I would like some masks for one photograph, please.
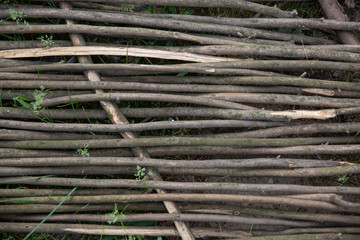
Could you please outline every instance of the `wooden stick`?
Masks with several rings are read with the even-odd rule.
[[[289,235],[267,236],[255,237],[235,238],[230,240],[280,240],[298,240],[311,239],[326,240],[334,238],[336,239],[343,240],[356,240],[358,236],[357,235],[347,234],[346,234],[324,233],[326,234],[303,234]]]
[[[55,186],[72,187],[77,185],[82,187],[107,188],[118,188],[122,187],[131,188],[156,188],[177,190],[204,191],[230,191],[249,192],[267,194],[292,194],[325,193],[348,194],[360,195],[360,189],[356,187],[340,186],[313,186],[289,184],[248,184],[233,182],[180,182],[158,181],[153,181],[149,180],[141,181],[126,179],[92,179],[51,177],[34,179],[29,179],[32,177],[23,178],[25,177],[13,177],[9,178],[0,178],[0,185],[10,184],[12,180],[17,184],[21,184],[45,186]],[[120,199],[114,201],[121,201]]]
[[[205,32],[244,37],[252,37],[277,40],[286,41],[294,41],[298,43],[311,44],[327,44],[332,43],[332,41],[315,37],[311,37],[300,34],[290,34],[270,31],[266,30],[250,28],[221,24],[208,23],[193,21],[187,21],[168,18],[158,18],[150,17],[145,14],[140,15],[131,14],[127,14],[92,11],[66,10],[68,11],[57,9],[49,9],[45,10],[36,8],[31,9],[27,8],[23,10],[24,12],[24,18],[30,17],[45,18],[51,17],[54,18],[67,19],[85,21],[95,21],[136,25],[138,26],[164,28],[168,29],[181,30],[196,32]],[[10,11],[4,10],[0,10],[0,18],[6,18],[11,17]]]
[[[198,146],[194,147],[190,146],[184,147],[180,146],[172,147],[152,147],[146,148],[153,157],[158,157],[190,155],[216,155],[229,156],[233,155],[237,157],[241,156],[246,157],[253,155],[259,156],[264,155],[269,156],[290,155],[295,155],[334,154],[341,155],[352,154],[356,154],[360,153],[360,145],[355,144],[351,145],[312,145],[288,147],[264,148],[256,148],[256,152],[253,148],[225,147],[220,147]],[[7,158],[41,157],[46,157],[50,156],[59,157],[79,157],[74,151],[37,150],[29,150],[14,148],[0,148],[0,157]],[[96,157],[130,157],[134,156],[129,149],[111,149],[99,150],[93,149],[91,152],[91,156]]]
[[[200,94],[196,96],[207,97],[213,99],[241,103],[249,103],[272,104],[285,104],[292,105],[309,106],[324,107],[333,108],[352,107],[356,107],[360,105],[360,100],[356,99],[346,98],[347,99],[334,98],[318,96],[303,96],[282,94],[270,93],[210,93],[206,94]]]
[[[338,2],[334,0],[318,0],[319,3],[321,7],[324,11],[327,17],[331,19],[334,19],[340,21],[348,21],[347,17],[343,14],[341,10],[338,6]],[[344,44],[359,45],[360,45],[360,41],[357,39],[356,35],[350,32],[346,32],[346,29],[338,29],[344,31],[337,31],[337,33]]]
[[[340,206],[347,207],[360,207],[360,203],[355,203],[346,201],[342,199],[342,197],[336,194],[303,194],[301,195],[292,195],[291,198],[303,199],[307,199],[323,201],[330,202],[336,204]]]
[[[254,155],[276,155],[274,156],[283,155],[296,155],[331,154],[356,154],[360,153],[360,145],[308,145],[304,146],[281,147],[273,148],[256,148],[256,152],[253,148],[225,147],[210,147],[206,146],[200,147],[189,146],[185,147],[180,146],[174,147],[161,147],[149,148],[149,150],[153,156],[167,156],[182,155],[186,152],[186,155],[200,155],[204,154],[209,155],[235,155],[239,156]]]
[[[324,29],[334,30],[351,31],[359,31],[360,23],[340,20],[333,20],[313,18],[309,18],[305,19],[301,18],[235,18],[216,16],[217,17],[205,16],[188,15],[176,14],[164,14],[132,13],[122,13],[129,15],[138,15],[142,16],[158,18],[162,19],[167,18],[180,20],[187,21],[191,21],[207,23],[220,24],[231,25],[235,26],[248,27],[264,29],[295,28],[301,28]]]
[[[276,126],[279,124],[275,123],[258,121],[225,120],[212,120],[190,121],[164,121],[123,125],[95,124],[77,124],[75,123],[65,124],[51,123],[53,124],[34,122],[14,121],[0,120],[0,127],[6,128],[23,129],[30,130],[47,131],[58,132],[65,131],[88,132],[115,132],[138,131],[168,129],[191,128],[199,128],[228,127],[267,127]],[[95,139],[100,138],[95,136],[91,137],[87,137],[85,135],[84,139]],[[70,134],[63,136],[68,138],[75,135]],[[7,133],[3,131],[5,135]]]
[[[223,137],[269,137],[267,138],[273,137],[277,137],[289,135],[315,134],[318,133],[347,133],[347,134],[351,133],[358,132],[360,128],[360,123],[354,122],[345,122],[343,123],[319,123],[298,125],[286,126],[277,127],[265,129],[251,131],[245,132],[236,132],[232,133],[216,134],[216,136]]]
[[[144,118],[163,117],[198,117],[249,120],[253,121],[256,120],[277,121],[279,126],[284,124],[278,121],[285,121],[297,119],[329,119],[340,115],[355,114],[360,113],[360,107],[350,108],[329,109],[319,110],[301,110],[279,111],[255,110],[238,110],[230,109],[208,108],[184,107],[177,107],[173,108],[166,107],[162,108],[122,108],[121,111],[128,117]],[[40,118],[59,119],[82,119],[87,120],[88,118],[107,119],[109,116],[95,109],[83,110],[75,110],[75,111],[67,109],[62,110],[56,109],[47,109],[37,114],[31,110],[4,107],[0,109],[0,117],[5,118],[36,119]]]
[[[314,209],[320,209],[332,211],[351,211],[355,209],[349,208],[345,209],[334,204],[320,201],[297,199],[283,197],[265,196],[238,195],[222,194],[185,194],[171,193],[169,194],[124,195],[114,195],[92,196],[74,196],[68,199],[65,203],[77,204],[82,203],[101,203],[128,202],[163,201],[192,202],[216,201],[227,202],[233,202],[237,203],[242,202],[248,202],[254,204],[278,204],[286,206],[304,207]],[[51,196],[53,197],[37,197],[15,198],[8,198],[7,201],[10,202],[14,201],[15,203],[29,202],[41,204],[55,204],[60,202],[64,197]],[[358,208],[355,212],[359,213]]]
[[[353,233],[357,234],[360,232],[360,228],[352,227],[354,228],[342,227],[336,227],[332,228],[304,228],[290,229],[284,230],[279,232],[279,234],[284,235],[293,234],[312,233]]]
[[[204,2],[199,0],[192,1],[180,0],[137,0],[135,4],[142,5],[151,5],[174,6],[197,7],[203,7],[207,8],[212,7],[220,7],[240,9],[257,12],[259,12],[266,15],[280,17],[295,17],[297,13],[291,12],[283,11],[277,8],[267,6],[246,1],[241,0],[241,1],[228,0],[219,2],[215,0],[208,1]],[[98,0],[91,2],[106,3],[128,4],[132,4],[135,2],[131,0],[121,0],[117,1],[111,0]],[[56,3],[58,0],[55,0]]]
[[[325,223],[329,222],[345,224],[348,223],[359,223],[360,217],[358,216],[350,216],[335,214],[330,214],[305,212],[301,212],[282,210],[277,209],[255,208],[243,207],[224,205],[216,205],[194,204],[189,204],[188,208],[188,212],[200,212],[208,210],[211,212],[210,209],[221,210],[229,210],[229,214],[233,214],[238,215],[246,214],[258,216],[265,216],[277,218],[282,218],[296,220],[304,220]]]
[[[16,141],[17,142],[5,141],[0,142],[0,148],[7,148],[38,149],[77,149],[87,145],[89,149],[94,148],[116,148],[139,147],[153,147],[160,146],[164,147],[171,146],[221,146],[244,147],[282,147],[317,144],[327,143],[336,144],[357,143],[360,141],[358,138],[348,137],[323,137],[301,138],[273,138],[269,139],[249,138],[215,138],[193,137],[155,137],[151,138],[125,139],[100,139],[78,140],[48,140],[44,141],[40,140]]]
[[[38,139],[47,140],[60,140],[89,139],[96,139],[100,138],[111,139],[117,138],[117,136],[105,135],[82,134],[60,133],[54,134],[50,132],[33,131],[29,131],[9,129],[0,129],[0,140],[34,140]]]
[[[133,236],[137,235],[142,236],[151,236],[155,237],[162,236],[179,237],[179,234],[177,230],[173,228],[157,227],[152,226],[150,227],[140,227],[126,226],[126,229],[120,229],[116,226],[109,226],[89,224],[58,224],[44,223],[35,231],[38,233],[56,233],[63,234],[65,230],[66,233],[75,232],[80,232],[99,235],[109,235],[128,236],[129,234]],[[212,228],[210,229],[203,229],[193,228],[194,236],[198,238],[204,237],[236,237],[240,236],[245,233],[241,231],[231,230],[233,231],[227,230],[217,231]],[[28,233],[30,228],[31,229],[35,228],[39,223],[21,223],[7,222],[3,222],[0,226],[0,231],[5,232],[9,232]]]
[[[159,74],[172,73],[189,72],[214,75],[238,75],[261,76],[287,76],[282,74],[246,69],[216,68],[203,68],[197,65],[183,66],[169,66],[153,65],[121,64],[42,64],[40,65],[24,66],[14,67],[0,68],[0,72],[28,72],[51,71],[71,71],[77,72],[93,70],[98,70],[102,72],[107,73],[106,71],[111,70],[110,75],[138,75]],[[112,70],[121,70],[121,72],[117,72]]]
[[[293,86],[304,87],[303,92],[310,92],[312,88],[327,89],[333,89],[333,91],[326,94],[329,96],[337,96],[339,93],[338,88],[344,93],[344,90],[351,91],[356,91],[360,92],[360,85],[354,82],[342,82],[326,80],[292,77],[263,77],[259,76],[249,77],[241,77],[237,76],[231,77],[218,77],[208,76],[200,77],[194,76],[190,77],[162,76],[140,76],[116,77],[112,76],[106,77],[102,77],[105,82],[100,83],[92,82],[85,83],[86,79],[78,75],[44,74],[18,73],[14,73],[0,72],[0,77],[3,88],[15,88],[21,84],[21,88],[38,88],[42,85],[49,84],[49,87],[54,88],[62,87],[67,88],[71,84],[75,84],[71,86],[77,89],[76,85],[83,89],[86,87],[95,86],[98,88],[106,88],[106,87],[114,89],[118,88],[122,89],[117,82],[121,82],[124,87],[128,84],[128,86],[131,86],[129,82],[136,83],[148,83],[149,85],[134,85],[132,86],[144,86],[138,89],[154,89],[154,86],[160,86],[158,85],[150,85],[151,83],[161,83],[166,86],[172,86],[170,84],[182,84],[183,86],[188,84],[202,84],[203,89],[206,89],[205,83],[216,85],[221,89],[221,86],[226,84],[237,85],[250,85],[273,86],[279,87],[280,86]],[[250,92],[252,88],[247,88],[235,87],[239,92],[242,89]],[[182,87],[182,91],[188,91],[189,88]],[[169,91],[174,88],[166,88],[163,90]],[[31,81],[21,82],[20,80],[32,80]],[[229,90],[228,88],[221,90],[224,92]],[[68,83],[60,83],[59,81],[65,81]],[[11,81],[9,80],[18,80],[19,82]],[[197,87],[195,89],[198,88],[198,85],[193,85]],[[177,85],[177,89],[181,87]]]
[[[10,196],[15,197],[38,196],[66,196],[70,191],[71,193],[71,189],[0,189],[1,196],[8,197]],[[72,196],[79,195],[84,195],[82,196],[91,195],[103,195],[126,194],[142,194],[145,192],[141,191],[132,190],[118,189],[109,189],[103,188],[101,189],[77,189],[74,193],[73,191]]]
[[[242,169],[207,169],[175,168],[150,168],[158,170],[160,174],[167,175],[179,175],[202,176],[214,176],[223,177],[227,176],[232,177],[285,177],[289,178],[292,177],[302,178],[317,177],[324,177],[355,174],[360,174],[360,165],[353,164],[355,165],[332,167],[300,168],[292,169],[258,169],[254,170]],[[41,175],[75,175],[79,176],[84,175],[92,176],[97,175],[135,175],[138,171],[133,167],[119,167],[115,164],[112,166],[77,166],[76,168],[70,167],[58,167],[54,168],[48,167],[35,168],[15,167],[2,167],[0,170],[0,176],[7,177],[17,176],[34,175],[38,176]],[[115,165],[118,168],[114,168]]]
[[[277,225],[289,227],[320,227],[322,224],[311,222],[267,218],[245,217],[239,216],[219,215],[211,214],[175,214],[153,213],[146,214],[125,215],[115,221],[118,223],[123,222],[131,222],[154,221],[178,221],[205,222],[223,222],[241,224],[266,225],[275,226]],[[49,222],[96,222],[100,223],[114,220],[112,218],[106,215],[82,214],[61,214],[54,214],[46,220]],[[14,215],[0,216],[3,221],[20,221],[29,222],[40,221],[47,215],[24,216]]]
[[[75,24],[71,26],[63,25],[25,25],[26,27],[15,25],[4,25],[0,30],[0,34],[20,33],[18,34],[41,33],[51,32],[55,34],[66,33],[87,34],[100,36],[117,37],[137,37],[155,39],[166,39],[198,42],[202,44],[234,44],[234,41],[231,41],[220,43],[219,39],[212,39],[209,37],[199,36],[189,33],[173,32],[162,30],[158,30],[143,28],[115,27],[94,26]],[[208,28],[190,29],[199,32],[207,31],[211,33],[216,32],[224,35],[241,36],[250,37],[255,35],[259,38],[286,41],[295,41],[299,43],[320,45],[323,44],[334,44],[334,41],[301,35],[278,33],[270,32],[272,31],[250,29],[233,26],[216,26],[210,25],[213,27],[206,29]],[[192,28],[194,23],[190,21],[187,28]],[[174,20],[182,24],[187,23],[184,21],[180,21]],[[157,21],[156,19],[150,18],[150,19]],[[205,25],[204,23],[200,25]]]
[[[96,94],[78,95],[72,96],[69,100],[69,96],[65,97],[61,97],[49,99],[44,99],[42,106],[45,107],[60,105],[60,104],[73,103],[72,100],[73,99],[77,102],[105,101],[109,100],[116,101],[126,100],[145,101],[152,101],[173,102],[177,102],[190,103],[208,106],[224,108],[232,109],[245,110],[253,110],[257,109],[257,108],[237,103],[228,102],[228,101],[210,99],[205,97],[189,96],[169,94],[162,94],[140,93],[100,93]]]
[[[50,167],[59,166],[118,166],[135,166],[156,167],[165,168],[169,167],[192,168],[200,168],[204,169],[211,168],[264,168],[268,167],[279,168],[298,168],[336,166],[344,165],[338,162],[329,160],[325,161],[321,160],[304,159],[272,158],[235,159],[224,159],[198,160],[169,160],[146,158],[97,157],[90,157],[85,158],[81,157],[66,158],[62,157],[33,158],[1,159],[0,166],[24,167],[25,166],[37,167],[44,166]]]
[[[116,104],[110,102],[104,101],[100,101],[100,103],[107,114],[109,114],[111,120],[113,124],[127,124],[129,123],[125,116],[121,113]],[[187,223],[180,221],[173,221],[181,237],[185,240],[191,240],[195,239],[192,232]],[[169,213],[182,213],[178,207],[174,202],[170,201],[163,201],[166,208]],[[73,45],[82,46],[86,45],[85,39],[80,35],[74,34],[70,36]],[[150,157],[150,156],[146,149],[138,147],[132,149],[134,155],[140,157]],[[89,81],[101,81],[100,75],[94,71],[86,71],[85,75]],[[154,169],[150,169],[150,173],[153,179],[158,181],[162,181],[162,178],[158,171]],[[136,133],[129,132],[125,132],[120,134],[125,138],[130,139],[134,139],[137,137]],[[93,63],[91,57],[87,56],[77,58],[81,63]],[[67,10],[73,9],[70,3],[61,2],[60,7]],[[73,26],[74,22],[70,20],[66,20],[68,26]],[[157,189],[157,192],[163,194],[167,192],[162,189]],[[101,94],[104,92],[101,90],[96,90],[95,93],[97,94]]]
[[[42,85],[44,88],[57,89],[71,89],[71,95],[89,94],[91,91],[72,91],[76,89],[82,90],[87,89],[94,89],[113,90],[114,93],[117,90],[128,90],[152,92],[172,92],[189,93],[193,92],[200,93],[213,93],[236,92],[253,93],[279,93],[298,94],[302,93],[309,94],[314,94],[327,96],[360,97],[360,93],[356,92],[343,91],[322,89],[318,88],[311,88],[307,89],[303,88],[287,87],[268,87],[221,85],[188,84],[167,84],[149,83],[127,82],[104,82],[72,81],[48,81],[8,80],[2,80],[1,83],[3,100],[13,100],[13,98],[20,96],[30,99],[34,99],[34,91],[18,90],[13,89],[39,89]],[[49,91],[43,98],[51,98],[69,95],[69,91]]]
[[[57,205],[51,204],[14,204],[8,205],[2,204],[0,207],[0,214],[16,214],[20,213],[20,214],[43,213],[48,213],[52,211]],[[60,212],[73,212],[71,213],[78,212],[110,212],[114,210],[114,204],[85,204],[87,205],[81,204],[76,205],[74,204],[67,204],[65,205],[61,205],[58,210]],[[150,209],[154,212],[166,212],[166,209],[162,203],[145,203],[127,204],[117,203],[118,209],[122,209],[127,208],[125,209],[129,211],[142,212],[147,211]]]
[[[238,59],[215,57],[209,56],[196,54],[186,53],[177,53],[172,51],[168,51],[152,49],[141,48],[125,47],[113,47],[91,46],[76,46],[74,47],[64,47],[42,48],[25,49],[7,50],[0,51],[0,58],[23,58],[36,57],[59,56],[73,56],[96,55],[119,56],[126,56],[145,57],[178,60],[194,62],[202,62],[204,63],[209,62],[230,61],[234,61]]]
[[[47,64],[27,66],[0,68],[0,72],[27,72],[50,71],[71,71],[104,70],[122,70],[143,71],[157,73],[172,73],[187,72],[211,74],[235,74],[247,73],[244,71],[240,71],[232,68],[239,68],[265,70],[298,70],[303,69],[326,70],[334,70],[355,72],[360,70],[360,63],[355,63],[335,62],[310,60],[308,61],[296,60],[243,60],[239,61],[221,62],[204,64],[204,63],[181,64],[167,65],[148,65],[126,64]],[[234,71],[225,71],[229,69]],[[260,74],[259,76],[264,76]]]

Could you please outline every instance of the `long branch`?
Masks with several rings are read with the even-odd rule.
[[[155,147],[162,146],[160,147],[181,146],[221,146],[244,147],[283,147],[305,145],[330,143],[331,144],[348,144],[350,143],[355,144],[359,142],[359,138],[347,137],[323,137],[301,138],[288,138],[290,139],[280,138],[263,139],[253,138],[217,138],[195,137],[155,137],[151,138],[125,139],[100,139],[78,140],[48,140],[44,141],[40,140],[16,141],[17,142],[5,141],[0,142],[0,148],[49,149],[77,149],[87,145],[89,149],[100,148],[117,148],[140,147]]]
[[[145,16],[159,18],[168,18],[186,21],[194,21],[204,23],[222,24],[229,25],[245,27],[267,29],[295,28],[299,28],[326,29],[332,30],[353,31],[358,31],[360,24],[359,22],[344,21],[324,19],[312,18],[305,18],[307,19],[299,18],[235,18],[216,16],[218,17],[204,16],[173,14],[151,14],[141,13],[140,16]],[[125,13],[130,15],[139,13]]]
[[[219,100],[215,100],[203,97],[186,96],[182,95],[166,94],[137,93],[99,93],[97,94],[93,94],[73,96],[69,97],[69,96],[49,99],[45,99],[42,104],[43,107],[53,106],[63,104],[69,103],[69,102],[73,103],[71,99],[77,102],[105,101],[120,101],[124,100],[145,101],[152,101],[173,102],[177,102],[190,103],[208,106],[224,108],[232,109],[247,110],[253,110],[257,108],[251,107],[246,105]]]
[[[222,222],[242,224],[267,225],[293,227],[313,227],[322,226],[318,223],[301,221],[287,220],[268,218],[245,217],[239,216],[220,215],[214,214],[175,214],[153,213],[148,214],[124,215],[115,221],[119,223],[124,222],[161,221],[180,221],[203,222]],[[82,214],[61,214],[54,214],[46,220],[49,222],[102,222],[111,221],[114,219],[106,215]],[[21,221],[28,222],[39,221],[47,216],[42,215],[28,216],[10,215],[0,216],[3,221]]]
[[[86,132],[114,132],[137,131],[168,129],[191,128],[207,128],[222,127],[226,128],[243,127],[267,127],[275,126],[279,125],[276,123],[257,121],[228,120],[210,120],[188,121],[165,121],[142,123],[122,125],[97,124],[59,123],[51,123],[53,124],[34,122],[0,120],[0,127],[4,128],[23,129],[29,130],[48,131],[59,132],[63,131]],[[96,139],[96,137],[86,137],[85,135],[84,139]],[[64,135],[64,137],[70,137],[71,135]]]
[[[351,145],[347,144],[345,145],[311,145],[287,147],[279,147],[271,148],[267,147],[263,148],[256,148],[256,152],[253,148],[225,147],[219,147],[215,146],[211,147],[207,146],[189,146],[185,147],[181,146],[169,147],[151,147],[147,148],[152,157],[157,157],[191,155],[207,155],[238,156],[249,156],[253,155],[260,156],[264,155],[268,156],[289,155],[295,155],[334,154],[338,155],[355,154],[360,153],[360,145],[356,144]],[[30,150],[15,148],[0,148],[0,157],[7,158],[41,157],[55,156],[58,157],[77,157],[78,155],[74,151],[46,150]],[[98,150],[94,149],[90,151],[93,157],[132,157],[133,155],[129,149],[112,149]]]
[[[240,70],[237,68],[242,68],[250,70],[256,69],[261,70],[298,70],[303,69],[326,70],[330,70],[349,71],[353,72],[360,71],[360,63],[333,62],[329,61],[307,60],[241,60],[237,61],[210,63],[174,64],[175,65],[149,65],[127,64],[47,64],[4,68],[0,68],[0,72],[27,72],[50,71],[75,71],[98,70],[122,70],[143,71],[157,73],[170,73],[189,72],[211,74],[223,74],[238,73],[234,70]]]
[[[360,195],[360,189],[356,187],[340,186],[313,186],[289,184],[249,184],[230,182],[179,182],[157,181],[152,181],[148,180],[139,182],[135,180],[115,179],[93,179],[71,178],[64,178],[54,177],[34,179],[24,179],[24,177],[14,177],[10,178],[0,178],[0,184],[6,185],[15,180],[16,184],[21,184],[45,186],[56,186],[71,187],[75,186],[101,188],[107,187],[119,188],[119,187],[142,188],[156,188],[178,190],[207,191],[205,190],[222,191],[228,191],[251,192],[266,194],[287,194],[320,193],[352,194]]]
[[[217,176],[222,177],[226,176],[243,177],[295,177],[299,178],[320,177],[324,177],[355,174],[360,174],[360,165],[351,165],[349,166],[325,167],[307,168],[285,169],[259,169],[249,170],[240,168],[228,169],[218,169],[214,168],[212,169],[172,168],[150,168],[158,170],[159,173],[166,175],[180,175],[203,176]],[[114,168],[115,165],[111,166],[77,166],[76,168],[68,167],[58,167],[54,168],[46,167],[37,168],[9,167],[2,167],[0,170],[0,176],[7,177],[12,176],[37,175],[89,175],[134,175],[138,171],[134,168],[120,167]]]
[[[231,61],[235,61],[236,59],[229,58],[215,57],[204,55],[195,54],[189,53],[181,53],[172,51],[168,51],[153,49],[144,48],[136,47],[138,48],[128,47],[112,47],[90,46],[76,46],[74,47],[55,47],[50,49],[46,48],[21,49],[11,50],[6,50],[0,51],[0,58],[6,59],[9,58],[24,58],[35,57],[58,56],[72,56],[95,55],[118,56],[126,56],[145,57],[165,59],[178,60],[193,62],[208,62]]]
[[[70,26],[58,24],[60,25],[26,25],[26,27],[14,25],[4,25],[0,30],[0,34],[10,34],[17,33],[22,34],[51,32],[56,34],[65,33],[85,34],[101,36],[116,37],[137,37],[155,39],[163,39],[180,40],[198,42],[202,44],[219,44],[219,40],[208,37],[203,37],[188,33],[184,33],[172,31],[158,30],[147,28],[114,27],[95,26],[75,24]],[[206,24],[204,23],[198,24],[191,22],[173,20],[175,24],[166,24],[167,29],[168,27],[183,30],[189,30],[199,32],[220,33],[218,34],[246,37],[253,37],[286,41],[295,41],[299,43],[320,45],[323,44],[334,44],[334,41],[314,37],[310,37],[303,35],[289,34],[246,28],[233,26]],[[157,25],[162,22],[157,19],[149,18],[150,21],[155,20],[150,25]],[[124,16],[125,22],[128,18],[128,16]],[[137,22],[141,20],[140,16]],[[225,42],[221,44],[226,44]]]
[[[115,195],[93,196],[74,196],[66,200],[66,203],[74,204],[85,203],[100,203],[127,202],[166,201],[189,202],[207,202],[211,201],[232,202],[238,203],[241,202],[249,202],[253,204],[278,204],[286,206],[292,206],[309,208],[314,209],[321,209],[333,211],[347,210],[345,211],[355,210],[350,208],[344,209],[336,205],[326,202],[309,200],[295,199],[283,197],[263,196],[240,195],[220,194],[182,194],[172,193],[170,194],[157,194],[135,195]],[[8,198],[7,201],[12,202],[13,201],[17,203],[28,202],[43,204],[55,204],[60,202],[64,197],[51,196],[53,197],[38,197],[16,198]],[[354,211],[358,212],[360,211],[356,210]]]
[[[233,0],[218,1],[214,0],[207,1],[195,0],[188,1],[184,0],[138,0],[134,3],[141,5],[152,5],[173,6],[196,7],[203,7],[207,8],[212,7],[229,8],[240,9],[257,12],[267,15],[271,16],[282,17],[295,17],[297,13],[286,12],[288,11],[283,11],[277,8],[259,4],[254,3],[242,0],[241,1]],[[91,2],[108,3],[115,3],[120,4],[118,3],[125,4],[123,3],[132,4],[135,2],[132,0],[121,0],[117,1],[111,0],[99,0]],[[59,0],[55,0],[56,3]]]
[[[257,130],[245,132],[237,132],[220,134],[216,134],[216,136],[223,137],[264,137],[262,138],[271,137],[277,137],[289,135],[298,135],[307,134],[326,133],[357,133],[360,128],[360,123],[356,122],[346,122],[342,123],[318,123],[297,125],[287,126],[283,126]]]
[[[191,161],[187,160],[170,160],[147,158],[102,157],[89,157],[85,158],[81,157],[66,158],[56,157],[49,157],[45,158],[24,158],[10,159],[2,158],[0,162],[0,166],[24,167],[25,166],[36,167],[45,166],[49,167],[60,166],[133,166],[141,165],[140,166],[165,168],[169,167],[192,168],[259,168],[271,167],[272,168],[297,168],[320,167],[340,166],[339,162],[327,160],[329,161],[306,159],[276,158],[263,158],[241,159],[225,159],[199,160],[195,160]]]
[[[120,86],[116,83],[120,82],[124,84],[123,87],[125,88],[129,82],[136,83],[136,82],[149,84],[154,83],[160,83],[172,86],[167,84],[183,84],[183,91],[189,91],[185,84],[207,84],[219,85],[220,90],[222,85],[250,85],[273,86],[292,86],[310,88],[302,90],[311,91],[311,88],[316,88],[333,89],[333,92],[328,93],[329,96],[337,96],[339,88],[343,92],[344,90],[353,91],[360,91],[360,85],[353,82],[344,82],[294,77],[263,77],[259,76],[249,77],[214,77],[210,76],[202,77],[195,77],[157,76],[150,76],[106,77],[102,77],[102,79],[107,82],[97,83],[84,83],[85,79],[78,75],[33,74],[29,73],[14,73],[0,72],[0,79],[5,80],[6,81],[1,81],[3,88],[11,87],[12,88],[16,88],[20,82],[12,81],[8,80],[18,80],[22,79],[27,80],[35,80],[33,81],[21,82],[22,89],[30,87],[39,88],[39,84],[49,84],[49,87],[54,88],[62,87],[67,88],[70,84],[74,84],[73,87],[80,86],[83,88],[93,86],[100,88],[108,86],[110,88],[115,89]],[[153,89],[155,85],[142,85],[141,90],[148,88]],[[207,88],[207,86],[202,85],[203,89]],[[242,89],[251,91],[251,89],[244,88]],[[240,91],[240,87],[234,87]],[[63,83],[57,81],[67,81]],[[167,88],[165,89],[168,91],[171,89]],[[79,83],[75,83],[75,81],[79,81]],[[192,88],[197,88],[196,85]],[[228,90],[223,89],[222,91],[226,91]],[[134,84],[133,86],[138,86]]]
[[[52,234],[57,233],[62,234],[65,232],[83,232],[84,234],[96,231],[92,234],[102,235],[109,235],[128,236],[130,233],[133,237],[134,235],[145,236],[143,235],[156,237],[160,236],[179,237],[179,234],[177,230],[173,228],[157,227],[152,226],[150,227],[138,227],[126,226],[126,229],[122,229],[117,226],[109,226],[90,224],[61,224],[44,223],[40,226],[39,226],[36,232],[39,233],[50,233]],[[199,238],[204,236],[211,237],[228,237],[226,238],[242,236],[243,232],[241,231],[233,231],[225,230],[219,231],[212,229],[201,229],[193,228],[194,236]],[[21,223],[7,222],[3,222],[0,226],[0,231],[7,232],[28,233],[30,229],[34,229],[39,223]]]
[[[243,120],[256,120],[277,121],[276,125],[280,126],[284,124],[279,121],[287,121],[297,119],[327,119],[342,115],[352,114],[356,114],[360,113],[360,107],[350,108],[329,109],[319,110],[300,110],[278,111],[256,110],[238,110],[230,109],[208,108],[184,107],[166,107],[162,108],[120,108],[126,117],[146,118],[163,117],[194,117],[217,118]],[[87,120],[88,118],[107,119],[109,116],[96,109],[81,110],[79,109],[72,110],[66,109],[47,109],[38,113],[27,109],[2,107],[0,110],[0,117],[8,119],[8,118],[33,119],[43,118],[56,119],[82,119]]]
[[[355,107],[360,106],[360,99],[342,98],[344,99],[319,96],[305,96],[293,95],[274,93],[237,93],[234,92],[230,93],[217,93],[199,94],[195,96],[208,97],[214,99],[233,102],[244,103],[270,104],[284,104],[293,105],[308,106],[325,107],[332,108]]]

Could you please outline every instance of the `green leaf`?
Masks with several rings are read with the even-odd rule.
[[[34,109],[33,105],[26,102],[24,100],[28,101],[30,99],[28,99],[21,97],[17,97],[12,99],[14,100],[14,101],[19,103],[26,108],[31,110],[35,110]]]
[[[180,73],[179,73],[175,76],[178,76],[182,77],[188,74],[188,72],[182,72]]]
[[[23,240],[25,240],[29,238],[45,221],[62,205],[70,196],[77,188],[76,186],[75,189],[74,187],[65,198],[53,209],[54,210],[50,212],[47,217],[44,218],[31,232],[27,235],[26,236]]]

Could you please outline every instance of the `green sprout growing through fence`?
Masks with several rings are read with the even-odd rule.
[[[76,153],[80,154],[83,158],[89,157],[90,155],[90,153],[88,151],[88,146],[90,145],[86,145],[82,148],[77,149]]]
[[[23,21],[25,23],[23,24],[29,25],[29,24],[24,18],[24,9],[17,11],[13,9],[9,9],[11,19],[12,19],[17,22],[15,23],[18,24]]]
[[[40,106],[43,103],[45,95],[46,95],[46,91],[44,86],[40,86],[40,90],[35,90],[33,94],[34,98],[34,101],[31,102],[31,100],[20,96],[13,98],[14,102],[14,104],[18,103],[24,107],[30,110],[34,110],[34,111],[37,115],[41,113],[45,108]]]
[[[41,41],[46,48],[50,48],[53,44],[54,45],[53,39],[53,35],[48,36],[47,34],[44,36],[42,36],[38,38],[37,39]]]
[[[145,167],[137,166],[136,169],[137,169],[137,173],[134,174],[135,178],[136,176],[136,181],[141,182],[139,181],[146,180],[147,176],[147,175],[151,175],[151,173],[150,172],[146,172],[146,168]]]

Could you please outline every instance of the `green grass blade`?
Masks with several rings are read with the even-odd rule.
[[[32,177],[28,178],[24,178],[12,180],[4,181],[0,182],[0,184],[15,182],[19,181],[28,180],[38,179],[43,178],[50,177],[54,177],[57,175],[44,175],[46,176]]]
[[[50,212],[48,216],[43,219],[27,236],[22,240],[24,240],[28,239],[46,220],[63,204],[67,199],[77,188],[76,186],[75,189],[74,187],[70,193],[69,191],[69,194],[54,208],[52,212]]]

